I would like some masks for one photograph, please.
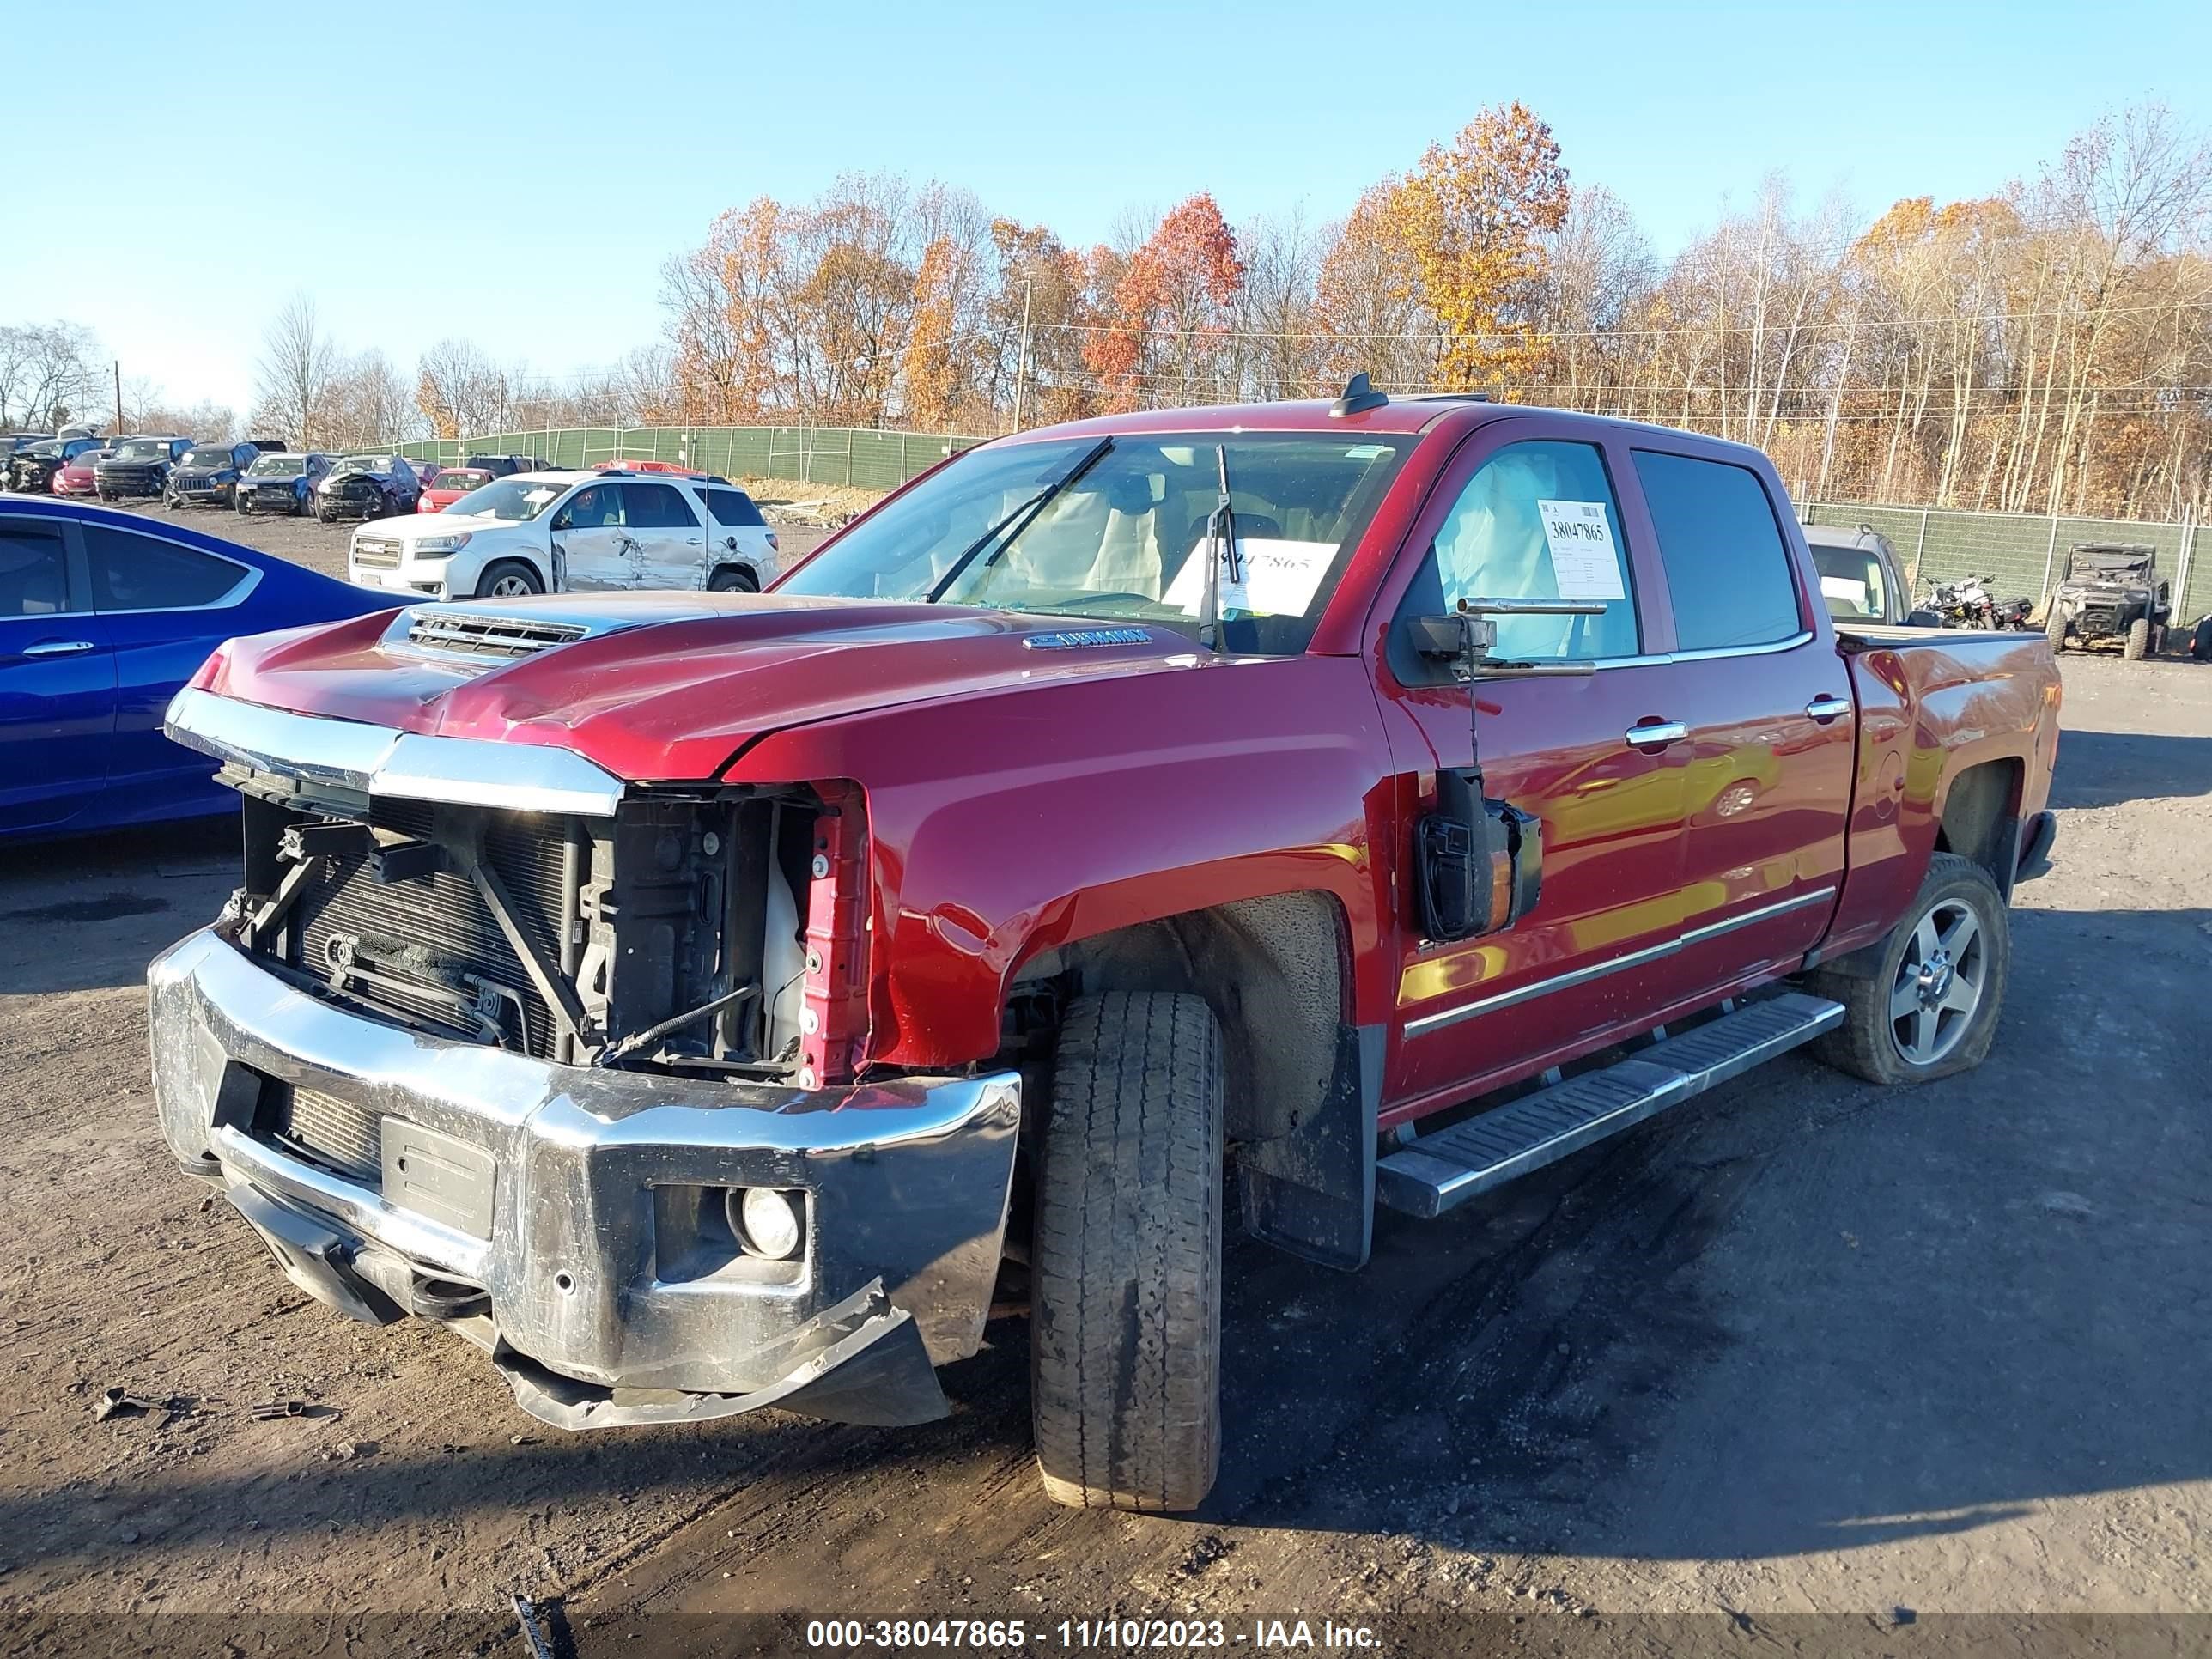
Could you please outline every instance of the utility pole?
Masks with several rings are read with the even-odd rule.
[[[1018,349],[1012,418],[1012,429],[1018,433],[1022,428],[1027,364],[1030,349],[1032,282],[1024,280],[1024,303]]]
[[[125,434],[122,389],[120,375],[119,360],[113,360],[113,370],[115,405],[115,437],[121,438]]]

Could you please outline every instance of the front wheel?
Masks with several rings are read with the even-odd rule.
[[[483,571],[473,597],[483,599],[519,599],[544,593],[544,583],[533,568],[520,560],[495,560]]]
[[[2052,653],[2056,655],[2063,652],[2067,633],[2067,619],[2065,614],[2055,605],[2047,617],[2045,631]]]
[[[1194,1509],[1212,1488],[1218,1465],[1224,1073],[1223,1036],[1206,1002],[1188,994],[1115,993],[1075,999],[1061,1026],[1042,1133],[1033,1248],[1032,1412],[1036,1456],[1048,1497],[1068,1506],[1168,1512]]]
[[[2009,921],[2006,902],[1986,869],[1953,853],[1937,853],[1905,921],[1890,934],[1870,975],[1816,972],[1808,977],[1813,989],[1846,1006],[1843,1024],[1818,1039],[1814,1051],[1832,1065],[1872,1082],[1891,1085],[1932,1080],[1978,1066],[1991,1048],[2009,973]]]
[[[2123,647],[2124,659],[2133,661],[2142,659],[2148,653],[2151,635],[2151,624],[2148,617],[2140,617],[2130,624]]]

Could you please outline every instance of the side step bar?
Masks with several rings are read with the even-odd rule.
[[[1376,1194],[1380,1204],[1425,1218],[1434,1218],[1468,1199],[1547,1165],[1801,1045],[1842,1022],[1844,1005],[1800,993],[1788,993],[1745,1006],[1682,1035],[1665,1038],[1604,1070],[1586,1073],[1415,1141],[1377,1160]]]

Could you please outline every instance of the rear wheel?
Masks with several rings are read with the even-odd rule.
[[[720,592],[738,592],[754,593],[759,592],[759,584],[752,571],[738,567],[725,567],[715,571],[709,580],[708,591]]]
[[[480,576],[474,597],[483,599],[514,599],[541,594],[544,592],[544,584],[535,570],[523,562],[510,559],[495,561],[487,566]]]
[[[1817,972],[1808,977],[1813,989],[1846,1006],[1844,1022],[1817,1041],[1814,1052],[1831,1064],[1869,1081],[1887,1085],[1924,1082],[1972,1068],[1985,1058],[1992,1043],[2009,973],[2008,911],[1994,880],[1982,866],[1954,854],[1936,853],[1905,921],[1892,933],[1869,975]]]
[[[2067,630],[2067,619],[2063,611],[2058,609],[2055,604],[2046,621],[2045,629],[2046,636],[2054,655],[2063,650]]]
[[[2148,617],[2139,617],[2130,624],[2123,647],[2124,660],[2142,660],[2150,650],[2151,624]]]
[[[1033,1259],[1032,1407],[1036,1455],[1048,1495],[1069,1506],[1172,1512],[1196,1507],[1213,1485],[1218,1462],[1224,1057],[1220,1029],[1204,1000],[1188,994],[1115,993],[1076,999],[1062,1023],[1042,1134]]]

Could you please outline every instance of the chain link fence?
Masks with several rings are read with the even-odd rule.
[[[974,435],[798,426],[771,427],[567,428],[502,432],[404,446],[412,459],[452,464],[471,453],[528,455],[553,466],[583,467],[621,460],[658,460],[720,474],[889,490],[952,453],[987,441]],[[2042,599],[2063,572],[2069,547],[2081,542],[2136,542],[2156,549],[2159,575],[2172,586],[2175,622],[2185,625],[2212,611],[2212,556],[2199,557],[2196,524],[2025,515],[1872,504],[1814,502],[1799,509],[1805,523],[1849,528],[1866,525],[1887,536],[1898,550],[1915,586],[1974,574],[1990,579],[1993,594]]]
[[[404,445],[404,451],[415,459],[455,465],[469,454],[520,454],[559,467],[586,467],[620,460],[665,462],[720,474],[890,490],[957,451],[986,441],[971,435],[814,427],[728,427],[642,428],[600,427],[506,431]]]
[[[1895,547],[1915,586],[1972,574],[1985,577],[1995,597],[2026,596],[2040,600],[2063,574],[2069,548],[2078,543],[2128,543],[2154,547],[2159,578],[2172,586],[2175,623],[2185,625],[2212,611],[2212,559],[2200,556],[2198,526],[2190,523],[2037,516],[1865,504],[1820,502],[1801,507],[1801,518],[1808,524],[1848,528],[1867,526],[1886,536]]]

